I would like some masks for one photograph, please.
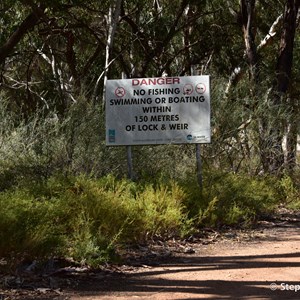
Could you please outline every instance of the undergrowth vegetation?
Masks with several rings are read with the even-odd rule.
[[[247,226],[253,223],[260,215],[272,212],[283,198],[287,199],[289,204],[299,205],[299,194],[288,177],[283,178],[277,187],[273,179],[258,179],[229,173],[214,175],[212,183],[206,186],[200,192],[196,181],[187,180],[179,183],[172,181],[168,183],[144,184],[117,178],[111,175],[96,179],[88,176],[70,176],[56,175],[42,181],[31,182],[25,179],[17,185],[0,193],[0,256],[16,262],[20,258],[45,258],[51,256],[69,257],[82,263],[97,265],[112,259],[117,259],[117,250],[128,244],[144,243],[158,236],[162,238],[183,237],[204,226],[241,225]]]
[[[15,263],[25,258],[46,258],[56,256],[71,258],[78,262],[96,265],[112,259],[118,259],[118,251],[129,244],[144,243],[154,238],[184,237],[206,226],[219,227],[224,225],[239,226],[249,226],[263,215],[273,212],[280,203],[294,209],[300,209],[299,191],[300,181],[297,168],[293,175],[287,174],[279,178],[257,174],[257,161],[251,162],[246,156],[238,157],[240,152],[234,152],[236,160],[240,160],[238,173],[231,163],[226,165],[225,152],[219,157],[219,163],[215,158],[214,145],[202,147],[205,160],[203,166],[203,189],[199,188],[197,181],[195,151],[193,145],[174,145],[139,147],[133,147],[134,181],[126,180],[126,151],[124,147],[106,147],[104,141],[104,119],[101,107],[92,105],[85,101],[78,101],[64,117],[51,113],[40,112],[25,121],[20,121],[17,116],[7,113],[3,103],[0,122],[0,257]]]
[[[36,256],[61,255],[83,262],[94,263],[99,263],[110,258],[116,248],[127,243],[144,242],[156,235],[164,237],[172,235],[185,235],[189,229],[187,216],[184,205],[186,196],[181,188],[174,183],[167,186],[162,185],[155,187],[151,185],[142,186],[126,180],[117,180],[111,176],[104,177],[100,179],[93,179],[85,176],[71,177],[56,176],[42,182],[32,184],[28,182],[0,194],[0,257]]]
[[[195,215],[197,224],[201,226],[211,226],[216,227],[224,225],[238,225],[247,226],[253,224],[261,215],[270,213],[275,209],[282,198],[278,195],[278,187],[276,187],[274,178],[255,178],[248,175],[229,173],[222,173],[215,171],[210,177],[210,183],[204,187],[201,193],[196,189],[196,183],[194,183],[194,188],[189,194],[189,202],[191,206],[189,210]]]

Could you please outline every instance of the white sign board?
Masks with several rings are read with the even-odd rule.
[[[172,77],[107,80],[106,89],[106,144],[111,146],[116,145],[136,145],[182,143],[210,143],[210,83],[209,76],[191,76],[187,77]]]

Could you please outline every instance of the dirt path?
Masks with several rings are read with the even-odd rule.
[[[188,257],[183,256],[157,266],[140,268],[133,273],[129,272],[101,283],[101,278],[82,287],[69,298],[75,300],[83,299],[87,300],[98,299],[226,299],[300,299],[300,232],[288,230],[281,236],[277,236],[277,240],[252,243],[248,245],[232,245],[219,244],[203,249],[197,247],[196,253]],[[270,286],[274,282],[277,286],[277,290],[272,291]],[[281,289],[299,289],[299,292]],[[289,236],[285,237],[288,232]]]
[[[51,289],[37,289],[34,294],[18,291],[14,298],[11,293],[2,296],[1,300],[16,299],[96,300],[123,299],[242,299],[300,299],[300,214],[297,218],[279,219],[274,222],[263,222],[258,229],[251,231],[228,231],[221,234],[212,232],[206,236],[192,239],[183,244],[179,244],[175,241],[167,243],[158,243],[147,249],[140,248],[136,253],[130,252],[133,257],[128,259],[128,264],[121,266],[111,266],[106,270],[91,270],[57,274],[50,277]]]
[[[187,250],[192,249],[191,254],[183,253],[163,259],[156,265],[145,265],[141,267],[124,270],[117,276],[105,278],[99,278],[78,286],[78,290],[69,294],[70,300],[125,299],[300,299],[300,226],[299,219],[292,222],[285,221],[278,223],[265,222],[267,226],[248,234],[248,239],[240,232],[230,232],[216,242],[208,245],[196,243],[187,245]]]

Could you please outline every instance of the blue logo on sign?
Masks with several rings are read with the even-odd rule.
[[[192,135],[188,135],[187,138],[187,140],[191,141],[193,139]]]
[[[110,143],[114,143],[115,141],[115,130],[113,129],[109,129],[109,133],[108,131],[109,135],[109,141]]]

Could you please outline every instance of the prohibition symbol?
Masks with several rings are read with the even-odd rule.
[[[193,90],[193,86],[190,84],[186,84],[183,88],[183,93],[184,95],[188,95],[192,94]]]
[[[116,87],[115,94],[116,96],[120,98],[124,96],[125,96],[126,91],[125,90],[123,87],[118,87],[117,89]]]
[[[199,83],[197,84],[195,89],[198,94],[202,94],[205,93],[206,89],[206,87],[203,83]]]

